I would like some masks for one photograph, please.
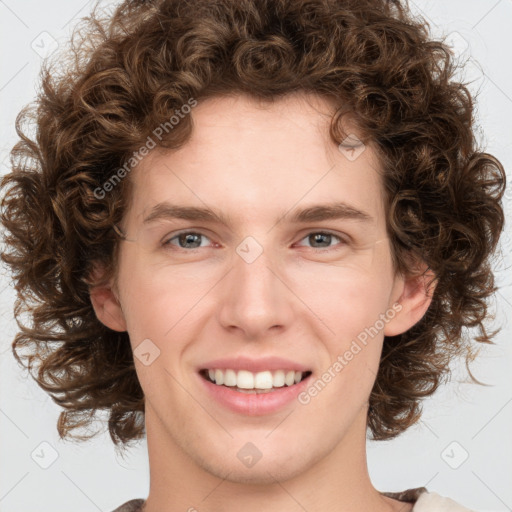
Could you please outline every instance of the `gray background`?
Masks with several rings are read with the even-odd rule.
[[[453,381],[424,402],[424,413],[420,423],[394,441],[368,443],[370,475],[377,490],[391,491],[423,486],[479,511],[512,511],[512,357],[511,328],[512,308],[511,271],[512,234],[508,222],[502,244],[502,254],[496,261],[499,291],[493,304],[494,325],[503,327],[495,345],[483,351],[480,360],[472,366],[475,376],[491,386],[483,387],[467,383],[463,364],[455,362]],[[72,510],[79,512],[110,511],[128,499],[147,496],[149,489],[149,471],[145,440],[122,456],[115,451],[108,435],[104,433],[89,442],[78,444],[59,440],[56,424],[60,409],[16,364],[9,347],[17,329],[12,312],[15,295],[9,278],[3,268],[0,280],[0,314],[2,330],[0,347],[0,512],[48,512]],[[476,114],[482,146],[502,161],[511,179],[512,59],[512,0],[414,0],[410,6],[429,21],[435,37],[447,36],[455,51],[467,60],[464,70],[466,79],[474,80],[471,91],[479,90]],[[0,0],[0,34],[1,48],[0,79],[0,173],[7,173],[9,149],[17,141],[13,123],[17,112],[34,98],[38,85],[38,74],[42,58],[57,45],[65,45],[76,22],[90,12],[92,3],[81,0],[25,1]],[[505,201],[508,220],[512,213],[512,192],[509,186]]]

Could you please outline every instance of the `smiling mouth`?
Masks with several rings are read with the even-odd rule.
[[[276,391],[282,388],[291,387],[310,377],[312,371],[301,372],[290,370],[265,371],[255,373],[244,370],[237,371],[229,369],[203,369],[198,372],[205,380],[218,386],[230,388],[241,393],[254,394],[268,393]]]

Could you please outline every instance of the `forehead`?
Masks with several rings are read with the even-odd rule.
[[[295,94],[270,102],[263,102],[244,96],[214,97],[200,102],[191,112],[193,128],[190,138],[180,149],[164,151],[156,148],[135,167],[130,177],[134,183],[132,209],[140,222],[157,203],[167,201],[204,207],[209,205],[236,218],[255,215],[275,217],[276,212],[290,209],[295,205],[345,201],[358,209],[373,212],[372,216],[382,216],[382,188],[377,157],[371,143],[359,148],[357,158],[352,159],[332,141],[329,135],[329,126],[335,107],[325,99],[315,95]],[[343,126],[347,134],[352,134],[347,144],[354,144],[360,134],[350,120],[344,120]]]

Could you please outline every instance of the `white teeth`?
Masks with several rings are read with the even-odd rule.
[[[280,387],[284,386],[285,382],[285,375],[284,371],[280,370],[274,372],[273,377],[273,387]]]
[[[237,375],[235,371],[229,369],[224,372],[224,385],[229,386],[236,386],[237,384]]]
[[[241,389],[258,389],[265,390],[282,387],[285,385],[288,386],[298,383],[302,380],[303,373],[299,371],[292,371],[278,370],[273,372],[269,371],[265,371],[254,373],[244,370],[235,371],[231,369],[222,370],[220,369],[209,369],[207,372],[210,380],[218,385],[223,385],[231,387],[237,387]]]
[[[254,389],[254,376],[251,372],[243,370],[240,370],[237,375],[237,387],[244,389]],[[219,384],[218,380],[216,378],[216,383]]]
[[[273,386],[273,377],[271,371],[265,371],[263,372],[256,373],[254,380],[254,388],[259,389],[271,389]]]

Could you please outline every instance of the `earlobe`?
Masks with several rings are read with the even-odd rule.
[[[113,330],[121,332],[125,332],[127,329],[123,312],[117,296],[114,290],[111,282],[106,284],[90,285],[89,290],[90,297],[96,316],[101,323]],[[98,276],[99,269],[95,269],[93,275]]]
[[[401,308],[397,315],[391,320],[387,324],[384,329],[384,336],[395,336],[404,333],[421,320],[427,311],[431,303],[436,285],[435,274],[424,264],[423,272],[407,277],[400,277],[402,292],[396,301],[400,304]]]

